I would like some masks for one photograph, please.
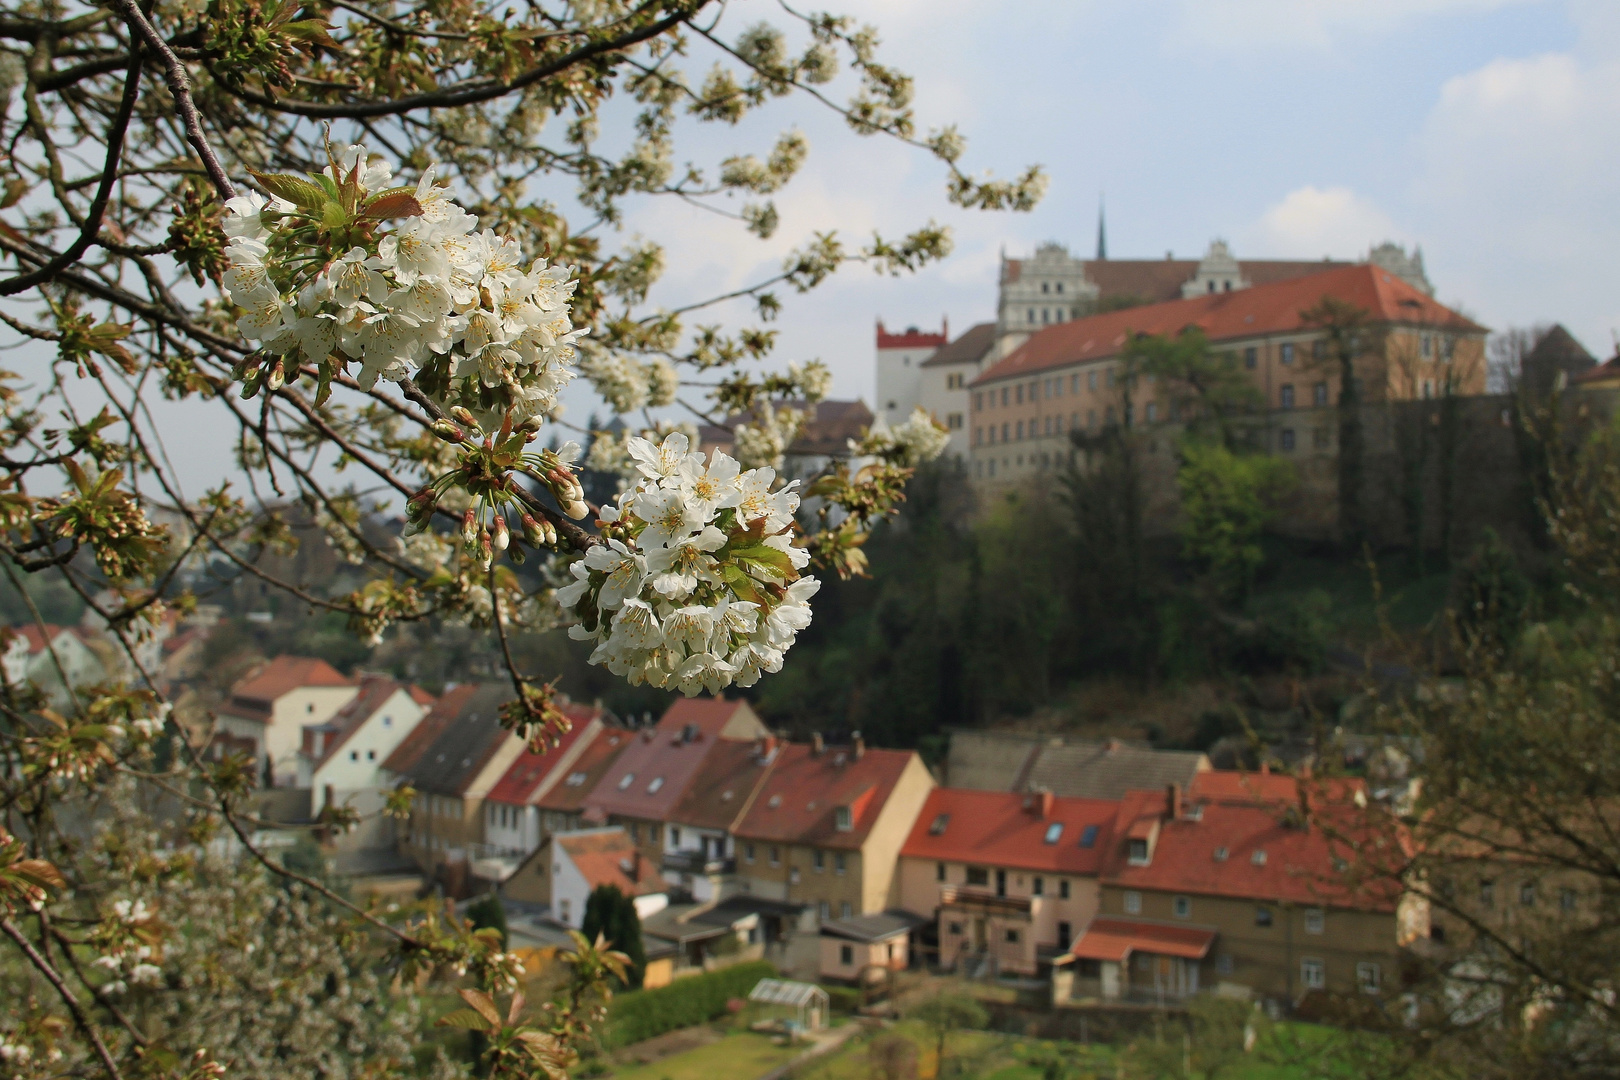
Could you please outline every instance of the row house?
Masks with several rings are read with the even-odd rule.
[[[311,790],[311,814],[317,818],[326,806],[354,800],[361,814],[374,814],[381,809],[381,796],[386,786],[383,764],[433,706],[435,698],[420,688],[383,675],[365,674],[360,677],[357,693],[326,722],[304,725],[297,763],[297,786]]]
[[[266,786],[292,787],[298,784],[301,774],[305,727],[327,724],[360,693],[359,681],[344,675],[320,658],[281,655],[256,668],[232,687],[226,701],[216,711],[214,752],[248,752],[254,757]]]
[[[515,901],[547,905],[554,921],[575,930],[582,929],[589,895],[600,886],[611,885],[633,900],[638,916],[644,920],[668,907],[668,896],[657,863],[647,858],[622,826],[610,826],[559,833],[549,836],[527,857],[502,887],[502,896]]]
[[[1102,863],[1098,914],[1074,943],[1054,981],[1055,996],[1147,1000],[1176,1000],[1223,983],[1293,1003],[1309,992],[1382,994],[1393,986],[1403,950],[1428,934],[1426,905],[1385,875],[1360,880],[1357,847],[1399,851],[1407,841],[1397,822],[1369,804],[1360,781],[1325,784],[1275,775],[1203,774],[1188,795],[1175,785],[1162,792],[1132,792],[1121,800]]]
[[[1324,329],[1307,323],[1301,314],[1330,298],[1367,313],[1354,345],[1353,369],[1364,400],[1377,402],[1485,392],[1484,328],[1381,266],[1361,263],[1278,282],[1083,317],[1043,329],[971,380],[970,433],[974,477],[986,480],[1015,480],[1068,461],[1072,435],[1117,426],[1138,428],[1177,421],[1188,388],[1156,383],[1127,370],[1122,355],[1127,341],[1147,334],[1174,338],[1192,327],[1201,330],[1216,349],[1236,357],[1263,397],[1267,414],[1257,429],[1267,448],[1284,454],[1307,449],[1332,452],[1335,428],[1329,411],[1340,397],[1339,361]]]
[[[669,813],[661,859],[665,874],[670,883],[700,903],[719,900],[736,891],[736,827],[753,804],[756,793],[776,762],[780,747],[777,738],[768,736],[748,741],[726,739],[715,742],[684,795]]]
[[[579,775],[573,786],[582,786],[584,775],[578,767],[585,753],[604,731],[606,712],[599,706],[588,707],[570,701],[559,695],[556,704],[571,726],[540,753],[526,747],[492,789],[484,802],[485,843],[498,854],[522,857],[535,850],[550,832],[563,830],[546,827],[540,803],[559,783],[567,787],[570,778]]]
[[[500,710],[513,696],[508,684],[471,684],[449,689],[383,765],[394,785],[408,784],[416,793],[408,820],[402,828],[399,848],[428,875],[443,880],[454,893],[470,887],[469,876],[499,881],[509,870],[485,842],[483,802],[525,749],[525,742],[502,724]]]
[[[1100,864],[1110,845],[1119,804],[1115,801],[1058,797],[1049,792],[1015,793],[939,788],[930,794],[900,855],[900,907],[932,920],[935,961],[940,967],[972,975],[991,972],[1033,976],[1048,968],[1098,913]]]

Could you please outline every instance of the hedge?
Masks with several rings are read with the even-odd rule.
[[[761,978],[777,977],[777,969],[766,960],[736,964],[713,972],[683,978],[658,989],[634,991],[616,995],[610,1004],[602,1042],[605,1049],[613,1049],[650,1038],[672,1030],[707,1022],[725,1014],[730,999],[745,999]]]

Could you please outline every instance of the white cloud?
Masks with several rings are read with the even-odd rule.
[[[1368,199],[1343,186],[1320,188],[1309,184],[1290,192],[1264,212],[1258,222],[1243,234],[1242,254],[1257,257],[1261,255],[1312,258],[1325,254],[1339,259],[1365,250],[1386,239],[1405,240],[1405,235],[1388,215]]]
[[[1402,25],[1421,18],[1478,14],[1514,4],[1539,0],[1182,0],[1172,39],[1182,46],[1212,46],[1242,49],[1285,47],[1330,48],[1341,36],[1386,34]]]

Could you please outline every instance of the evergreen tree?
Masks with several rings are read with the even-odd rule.
[[[588,899],[585,911],[582,932],[589,941],[594,942],[599,934],[606,940],[607,947],[623,953],[630,958],[630,964],[625,976],[625,984],[631,988],[640,987],[646,966],[646,957],[642,939],[640,920],[632,899],[611,883],[596,887]]]
[[[501,897],[495,893],[488,893],[468,906],[467,918],[474,930],[493,928],[499,931],[501,948],[505,951],[510,940],[506,915]]]

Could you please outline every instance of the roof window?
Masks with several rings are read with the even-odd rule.
[[[621,779],[617,786],[619,790],[627,790],[634,781],[635,777],[635,773],[627,773]]]
[[[1056,844],[1060,839],[1064,829],[1063,823],[1059,822],[1053,822],[1047,827],[1044,837],[1045,844]]]
[[[652,794],[658,792],[664,784],[664,778],[660,776],[650,781],[647,787],[647,793]]]
[[[950,816],[948,813],[941,813],[935,817],[930,826],[929,831],[930,835],[940,835],[945,832],[949,822]]]
[[[1098,833],[1098,826],[1094,824],[1088,824],[1083,828],[1078,845],[1082,848],[1090,848],[1094,847]]]
[[[1267,859],[1266,851],[1262,848],[1254,851],[1251,857],[1252,864],[1258,866],[1265,866]]]
[[[839,831],[849,831],[853,828],[851,808],[845,806],[836,807],[835,817],[836,827]]]
[[[1216,848],[1213,853],[1213,857],[1215,861],[1220,862],[1226,861],[1229,855],[1228,847],[1222,846]]]
[[[782,802],[782,798],[780,794],[776,794],[771,796],[767,803],[768,807],[773,809],[781,807]]]
[[[576,772],[569,775],[566,781],[566,785],[575,787],[582,786],[586,780],[586,772]]]

